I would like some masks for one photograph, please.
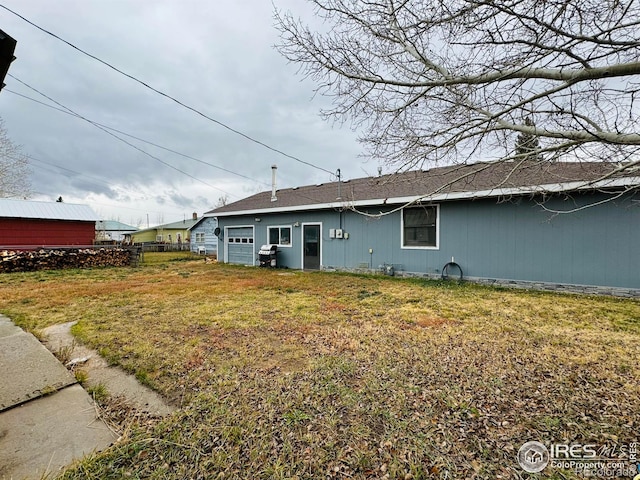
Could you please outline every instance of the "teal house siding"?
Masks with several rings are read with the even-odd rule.
[[[195,253],[199,252],[203,247],[208,255],[217,253],[218,243],[218,238],[215,234],[215,230],[217,226],[217,220],[212,217],[203,217],[190,228],[190,250]]]
[[[377,268],[383,264],[392,264],[399,271],[435,275],[453,258],[462,268],[466,278],[526,281],[559,284],[586,285],[640,289],[640,202],[631,194],[597,205],[599,201],[612,198],[601,194],[575,194],[568,199],[559,196],[546,200],[543,207],[530,197],[515,197],[508,201],[494,199],[442,201],[438,204],[438,245],[434,248],[402,248],[401,211],[377,218],[370,218],[348,210],[300,210],[295,212],[224,216],[218,218],[221,229],[238,225],[252,225],[254,229],[253,255],[257,255],[260,245],[268,243],[268,226],[291,226],[291,245],[279,247],[278,266],[302,269],[303,247],[302,227],[308,223],[321,223],[321,267],[342,269]],[[372,214],[391,210],[391,206],[359,209]],[[349,238],[330,238],[330,229],[341,229]],[[574,209],[587,205],[591,206],[571,213],[559,214],[552,212]]]
[[[640,288],[640,254],[636,247],[640,232],[640,207],[629,197],[567,214],[554,215],[532,201],[524,199],[514,202],[497,203],[490,200],[470,202],[453,202],[442,205],[440,249],[446,258],[454,255],[468,277],[531,281],[552,283]],[[576,204],[568,206],[566,201],[554,198],[544,204],[547,209],[563,210],[597,202],[598,198],[590,195],[575,198]]]

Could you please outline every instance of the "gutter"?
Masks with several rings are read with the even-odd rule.
[[[418,195],[387,198],[312,204],[262,208],[222,212],[213,212],[207,213],[202,217],[223,217],[260,214],[294,212],[300,211],[321,210],[350,207],[376,206],[406,204],[418,201],[437,202],[470,199],[476,199],[509,196],[516,196],[546,193],[556,193],[595,190],[596,189],[634,187],[640,186],[640,177],[626,177],[615,179],[608,179],[595,182],[589,181],[579,181],[520,187],[503,188],[475,191],[444,193],[429,195]]]

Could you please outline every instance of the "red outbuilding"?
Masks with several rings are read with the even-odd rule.
[[[71,204],[56,202],[27,201],[8,199],[0,199],[0,250],[15,248],[29,249],[41,247],[72,246],[85,246],[92,245],[95,237],[95,223],[98,218],[94,211],[87,205]]]

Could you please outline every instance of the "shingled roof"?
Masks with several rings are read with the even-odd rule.
[[[277,201],[271,201],[272,191],[265,191],[207,212],[207,216],[220,216],[329,208],[347,205],[373,205],[398,204],[421,199],[425,201],[440,201],[467,198],[480,198],[530,194],[548,192],[568,192],[582,189],[636,187],[640,186],[640,176],[618,173],[620,164],[605,162],[534,162],[518,165],[511,162],[492,162],[450,166],[371,177],[277,190]]]

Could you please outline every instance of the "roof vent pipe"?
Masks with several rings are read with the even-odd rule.
[[[273,202],[277,201],[276,190],[276,178],[277,164],[276,166],[275,164],[271,166],[272,172],[272,189],[271,202]]]

